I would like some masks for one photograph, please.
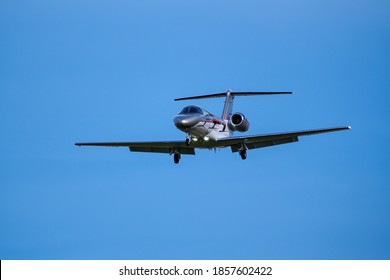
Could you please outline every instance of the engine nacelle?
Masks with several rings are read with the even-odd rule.
[[[228,125],[229,129],[233,131],[245,132],[246,131],[249,129],[249,122],[242,113],[234,113],[231,117],[229,122]]]

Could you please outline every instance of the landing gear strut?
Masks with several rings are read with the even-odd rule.
[[[180,153],[175,153],[174,156],[174,163],[177,164],[179,163],[181,157]]]
[[[246,150],[240,150],[239,153],[242,159],[245,160],[247,158],[247,154]]]
[[[193,140],[191,135],[188,133],[187,132],[186,141],[185,139],[186,145],[187,146],[189,146],[191,144],[192,140]]]

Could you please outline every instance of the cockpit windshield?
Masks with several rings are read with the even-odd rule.
[[[179,114],[203,114],[203,110],[200,108],[196,106],[186,106],[188,107],[184,107]]]

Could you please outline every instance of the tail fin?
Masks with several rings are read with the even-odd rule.
[[[234,95],[232,95],[232,92],[229,88],[226,93],[226,97],[222,114],[221,118],[225,120],[228,120],[232,114],[233,107]]]
[[[284,94],[292,94],[292,92],[232,92],[230,89],[226,91],[228,92],[222,93],[218,93],[206,95],[187,97],[173,99],[176,101],[187,100],[198,99],[211,98],[222,97],[226,97],[222,114],[222,118],[227,120],[228,119],[229,119],[232,113],[234,96],[246,96],[263,95]]]

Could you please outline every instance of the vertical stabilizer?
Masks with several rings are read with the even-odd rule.
[[[222,119],[227,120],[229,119],[232,114],[233,107],[234,95],[230,94],[232,93],[231,89],[227,89],[229,90],[226,93],[226,97],[222,114]]]

